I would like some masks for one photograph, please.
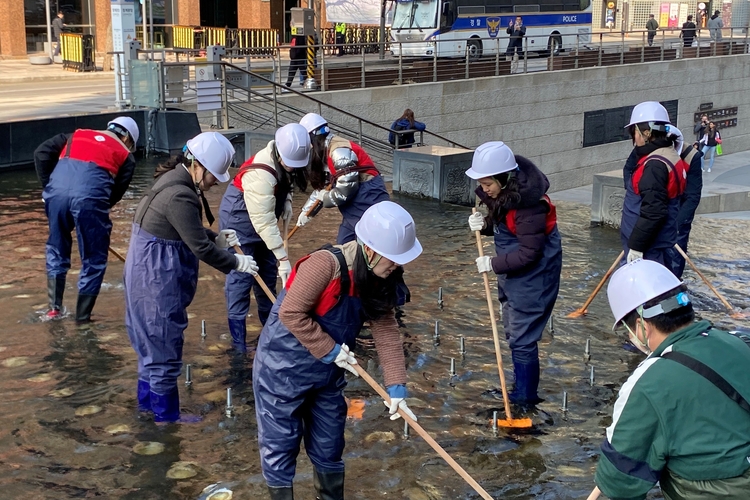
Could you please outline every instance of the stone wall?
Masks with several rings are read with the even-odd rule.
[[[518,154],[530,158],[548,175],[554,191],[592,184],[594,174],[621,168],[632,147],[629,141],[582,148],[584,112],[630,105],[646,100],[678,100],[678,123],[688,140],[692,139],[693,114],[701,103],[713,102],[715,108],[738,106],[738,126],[722,130],[724,150],[731,153],[750,149],[750,55],[737,55],[538,73],[445,82],[349,90],[315,94],[318,99],[386,127],[408,107],[414,110],[417,119],[426,123],[428,129],[472,148],[491,140],[503,140]],[[283,96],[290,104],[301,109],[317,112],[317,106],[298,96]],[[329,120],[358,128],[356,121],[323,110]],[[365,126],[364,135],[385,136],[384,131]],[[440,143],[425,136],[428,144]]]

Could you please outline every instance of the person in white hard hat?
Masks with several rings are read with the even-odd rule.
[[[623,327],[636,347],[648,355],[623,385],[614,406],[612,424],[607,428],[595,477],[598,487],[609,498],[644,499],[658,481],[665,499],[678,500],[717,498],[738,500],[748,498],[750,487],[750,382],[746,370],[750,363],[750,338],[735,335],[713,328],[708,321],[697,321],[685,286],[664,266],[652,261],[638,259],[620,268],[613,275],[606,291],[615,322],[614,328]]]
[[[234,159],[234,149],[229,140],[217,132],[205,132],[189,140],[183,152],[157,168],[157,181],[137,206],[124,274],[126,309],[126,326],[131,343],[138,357],[138,379],[137,394],[139,411],[153,412],[155,422],[174,422],[180,419],[179,395],[177,381],[182,365],[183,333],[188,324],[186,309],[193,299],[197,288],[199,260],[226,274],[234,270],[255,275],[258,269],[252,256],[234,255],[226,250],[240,242],[232,229],[215,233],[203,225],[202,203],[210,226],[214,222],[203,194],[215,184],[229,180],[228,170]]]
[[[75,318],[79,322],[88,321],[99,293],[107,265],[108,250],[112,225],[108,212],[122,197],[130,184],[135,168],[135,160],[133,156],[139,136],[138,126],[131,117],[120,116],[109,122],[106,130],[79,129],[72,134],[60,134],[42,143],[34,153],[35,168],[42,186],[46,212],[49,222],[49,236],[46,247],[46,261],[49,307],[43,320],[59,319],[64,316],[63,297],[67,273],[71,266],[72,231],[76,229],[82,266],[78,281],[78,295]]]
[[[623,173],[626,193],[623,203],[620,231],[624,256],[623,263],[640,258],[656,261],[670,268],[674,259],[674,246],[677,242],[677,218],[681,196],[685,190],[689,166],[680,156],[675,144],[683,138],[669,133],[670,119],[666,110],[659,102],[642,102],[634,107],[627,128],[635,147],[625,164]]]
[[[281,277],[282,287],[286,284],[292,269],[278,224],[279,218],[288,225],[292,219],[292,195],[294,176],[304,174],[304,168],[309,165],[311,150],[309,135],[303,126],[295,123],[283,126],[276,131],[274,140],[270,141],[265,148],[243,164],[225,193],[220,206],[219,221],[220,229],[231,229],[236,231],[243,253],[254,257],[259,267],[258,278],[262,280],[275,295],[277,275]],[[232,270],[227,276],[225,287],[229,327],[234,347],[240,352],[246,352],[246,320],[250,305],[250,292],[254,287],[258,310],[258,318],[264,326],[273,304],[256,282],[257,277]]]
[[[512,403],[523,405],[533,405],[541,401],[538,395],[540,372],[538,344],[555,304],[558,295],[562,262],[561,238],[557,228],[555,207],[546,194],[549,188],[549,180],[530,160],[514,154],[507,145],[499,141],[483,143],[474,153],[471,167],[465,174],[479,183],[476,193],[481,203],[487,207],[489,213],[485,218],[479,211],[469,217],[470,230],[494,236],[496,257],[485,256],[477,258],[477,267],[480,273],[492,272],[498,275],[498,290],[505,333],[511,350],[515,376],[515,385],[509,396]]]
[[[344,429],[347,413],[343,390],[346,385],[345,370],[357,375],[352,365],[357,363],[348,346],[353,346],[364,321],[369,321],[391,403],[389,409],[393,419],[398,418],[399,407],[413,417],[406,403],[406,374],[402,341],[395,318],[397,280],[393,271],[417,258],[422,251],[411,215],[397,204],[386,200],[369,207],[355,227],[357,240],[341,245],[325,247],[300,260],[276,302],[260,336],[253,367],[253,383],[262,471],[273,500],[293,500],[293,481],[301,439],[314,468],[314,481],[319,499],[344,500]]]

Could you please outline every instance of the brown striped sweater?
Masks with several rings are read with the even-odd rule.
[[[279,311],[280,320],[289,330],[316,358],[320,359],[329,353],[335,346],[335,342],[312,317],[311,314],[320,297],[331,281],[340,276],[340,267],[336,258],[328,251],[322,250],[314,253],[298,267],[296,276],[289,289]],[[402,341],[394,314],[390,314],[371,322],[371,329],[376,348],[383,371],[386,386],[407,383]],[[348,266],[352,267],[358,247],[356,240],[340,246]]]

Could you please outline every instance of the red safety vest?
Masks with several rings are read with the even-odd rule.
[[[318,299],[313,312],[316,316],[322,316],[334,308],[338,302],[341,295],[341,276],[331,280]],[[309,255],[303,257],[295,264],[285,287],[288,291],[296,276],[299,266],[311,256]],[[349,276],[350,288],[349,295],[357,298],[358,294],[355,288],[353,270],[349,268]]]
[[[636,169],[633,174],[632,179],[633,189],[636,195],[639,195],[639,184],[647,162],[652,159],[660,161],[665,164],[670,175],[667,187],[669,199],[673,199],[682,195],[685,189],[687,180],[687,173],[690,167],[670,146],[666,148],[661,148],[639,159]]]
[[[548,235],[553,231],[557,223],[556,214],[556,208],[547,195],[545,195],[541,198],[549,205],[549,210],[546,216],[545,234]],[[511,233],[515,236],[517,233],[517,228],[515,218],[517,213],[517,209],[512,209],[507,212],[506,219],[506,225]]]
[[[75,131],[60,155],[60,159],[67,158],[89,163],[93,163],[109,172],[115,178],[120,168],[125,162],[131,153],[121,141],[107,132],[84,129],[80,129]]]
[[[268,172],[273,175],[278,183],[278,173],[274,168],[264,164],[254,164],[254,156],[252,156],[240,166],[239,170],[234,179],[232,183],[235,187],[241,191],[243,191],[242,184],[242,178],[249,170],[254,169],[260,169]],[[278,187],[278,184],[275,186]]]

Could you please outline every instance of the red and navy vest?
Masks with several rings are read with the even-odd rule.
[[[60,159],[66,158],[94,164],[110,173],[115,178],[119,170],[131,153],[122,142],[109,132],[84,129],[78,129],[73,134],[60,155]]]
[[[545,235],[549,235],[555,228],[557,223],[556,214],[556,208],[547,195],[543,195],[542,200],[550,207],[546,217]],[[516,219],[517,209],[510,209],[506,215],[506,225],[508,229],[513,235],[517,235]]]
[[[668,195],[670,199],[678,198],[682,195],[685,189],[687,180],[687,173],[690,167],[688,163],[677,154],[672,147],[665,147],[657,150],[639,159],[635,170],[632,176],[632,183],[633,189],[636,195],[640,195],[639,190],[639,183],[644,171],[646,163],[651,160],[658,160],[665,164],[669,173],[669,179],[667,187]]]
[[[278,219],[283,211],[285,202],[289,193],[292,188],[291,184],[288,188],[284,189],[280,183],[279,174],[275,168],[261,163],[253,163],[254,159],[254,155],[241,165],[241,166],[232,183],[236,188],[243,192],[242,183],[242,178],[249,170],[258,169],[263,170],[273,175],[277,182],[274,189],[275,203],[275,214]]]

